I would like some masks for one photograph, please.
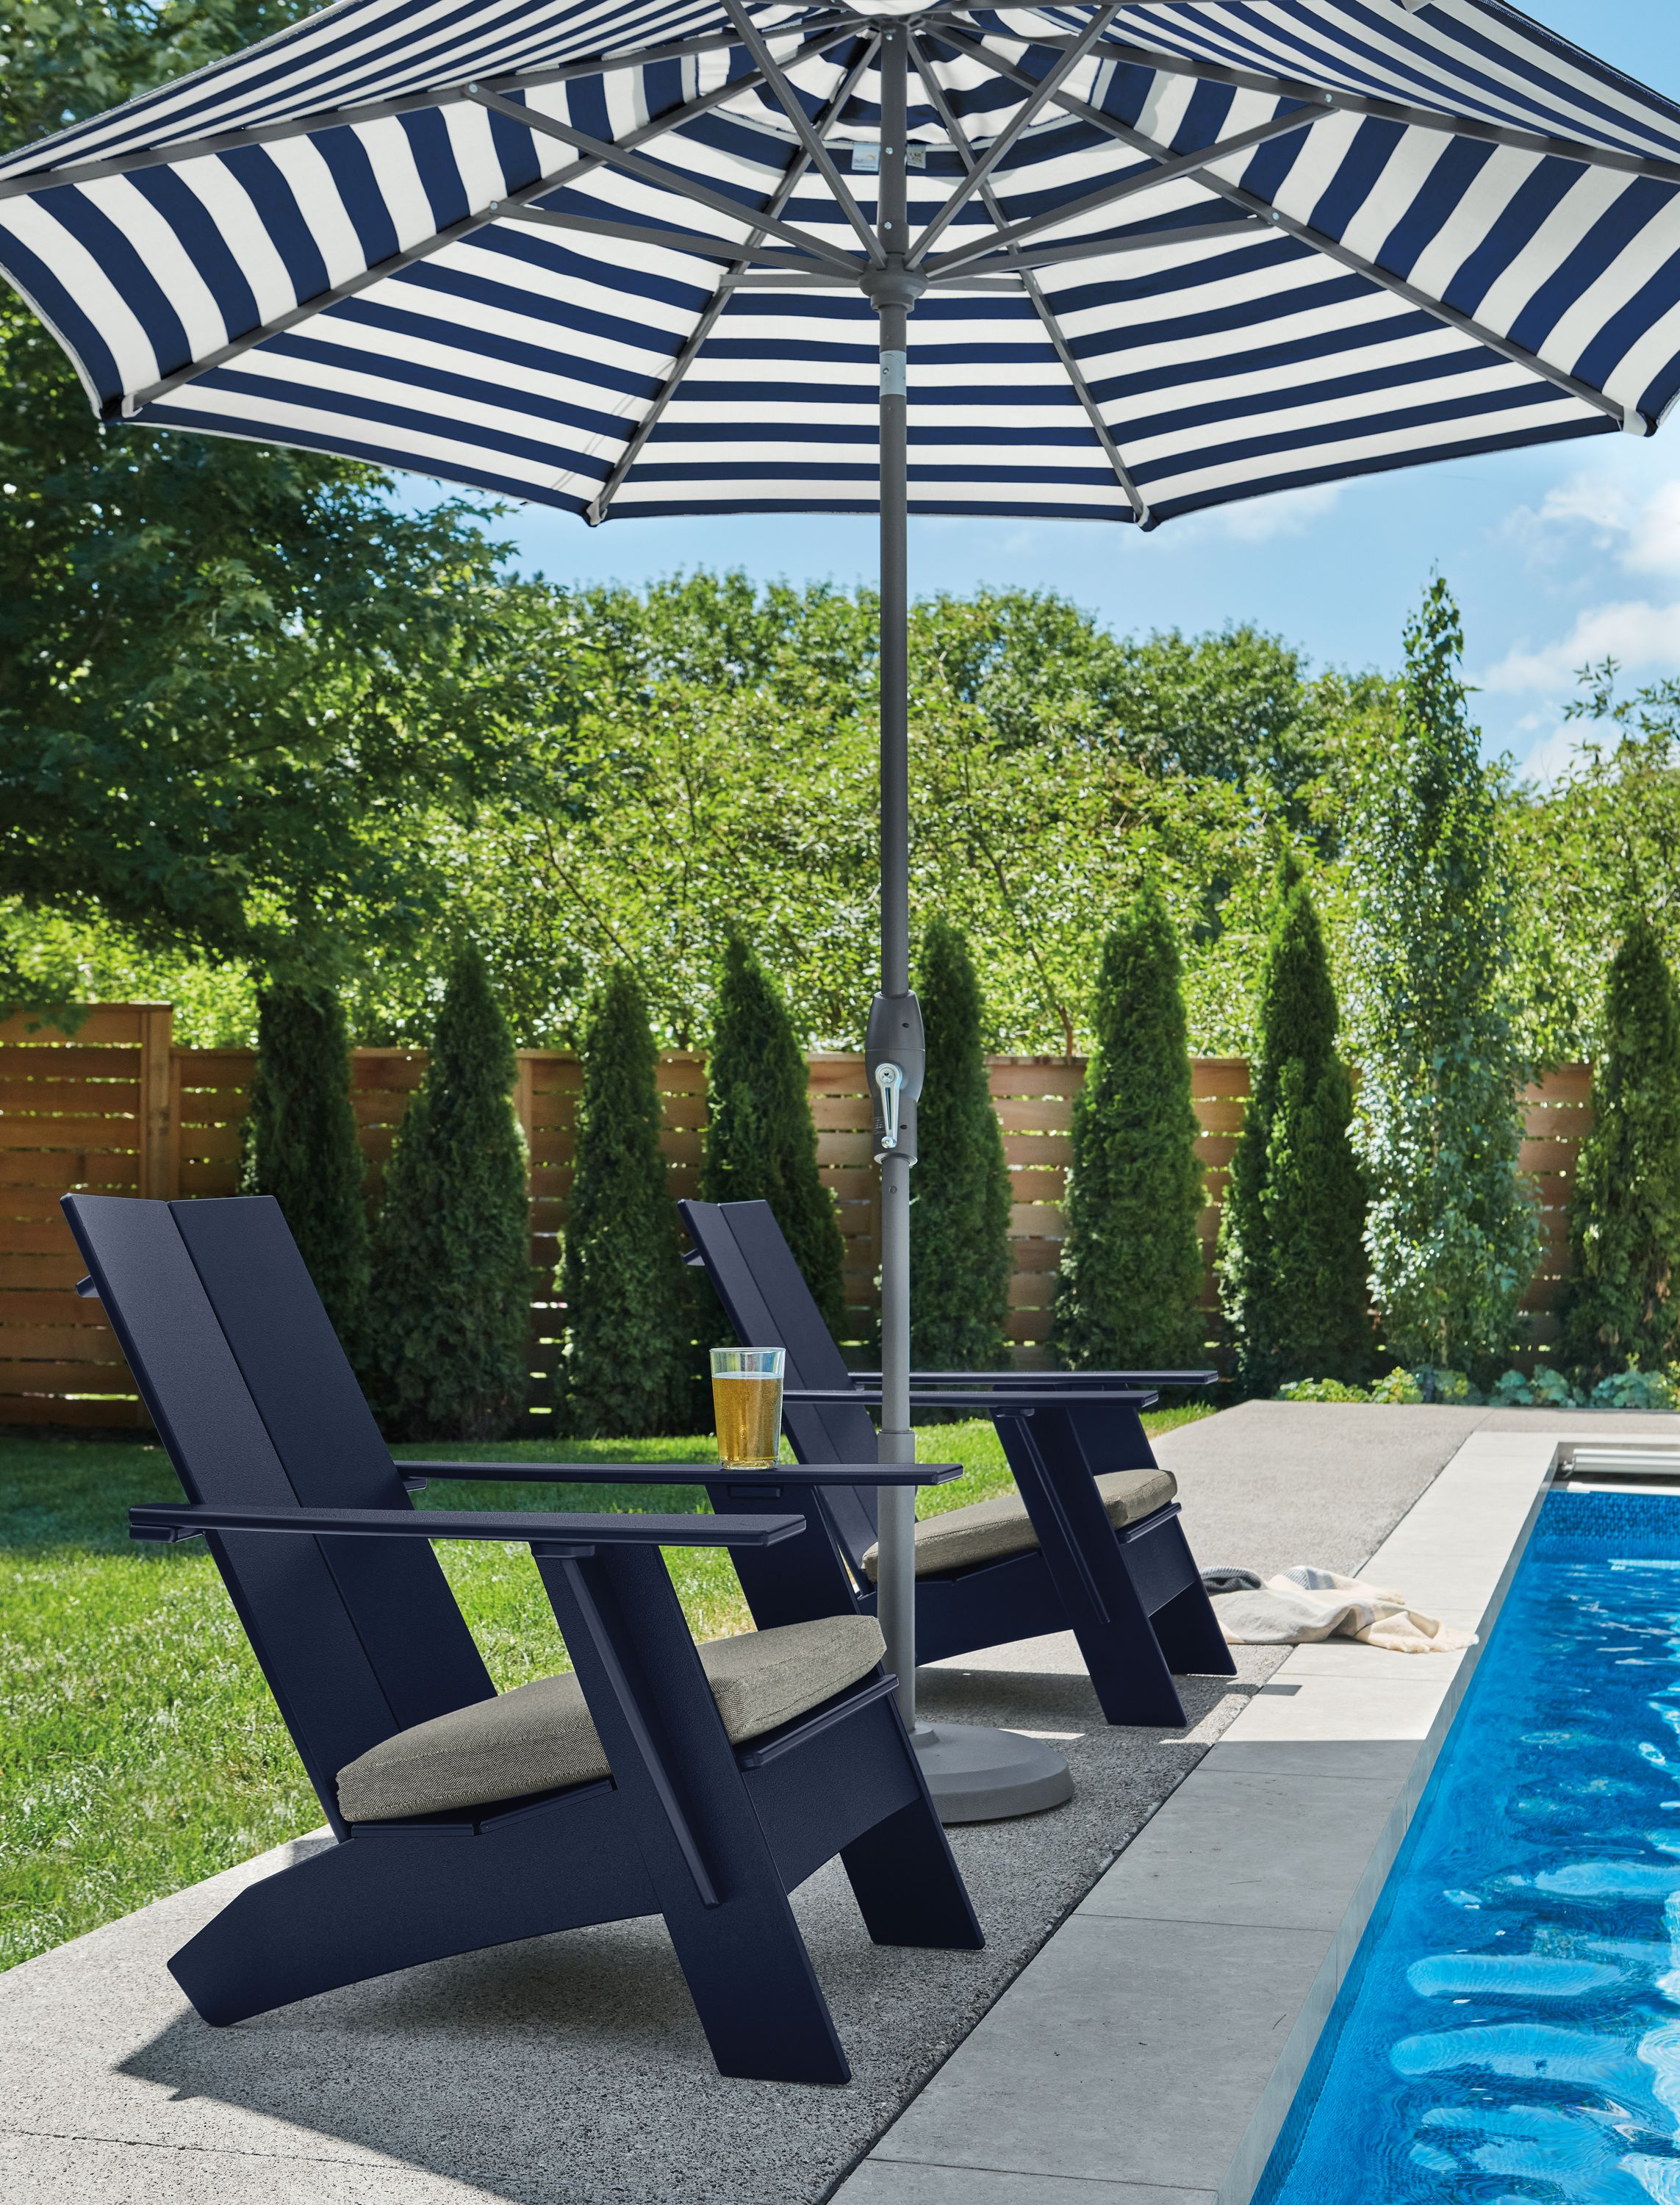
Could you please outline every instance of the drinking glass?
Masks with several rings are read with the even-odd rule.
[[[711,1351],[712,1389],[720,1464],[731,1470],[764,1470],[775,1467],[779,1453],[785,1358],[783,1348],[728,1347]]]

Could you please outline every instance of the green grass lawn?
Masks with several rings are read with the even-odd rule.
[[[177,1481],[159,1447],[122,1441],[0,1438],[0,1703],[5,1713],[0,1784],[0,1967],[6,1967],[318,1824],[320,1813],[202,1542],[172,1548],[131,1544],[125,1514],[134,1502],[178,1498]],[[437,1550],[500,1689],[569,1666],[529,1554],[521,1548],[460,1542]],[[690,1512],[706,1504],[689,1486],[432,1484],[425,1507]],[[919,1496],[923,1514],[1006,1490],[1011,1481],[990,1422],[948,1424],[922,1434],[923,1458],[963,1461],[965,1477]],[[721,1549],[667,1549],[674,1580],[697,1637],[723,1636],[750,1625],[732,1566]],[[638,1442],[521,1442],[397,1450],[436,1459],[709,1460],[709,1437]],[[1206,1412],[1191,1407],[1147,1417],[1155,1431]]]

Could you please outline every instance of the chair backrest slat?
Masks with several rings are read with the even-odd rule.
[[[787,1384],[806,1388],[844,1388],[851,1375],[767,1202],[759,1201],[714,1204],[684,1200],[679,1209],[730,1322],[742,1345],[785,1348]],[[868,1409],[862,1405],[788,1405],[784,1421],[796,1454],[802,1463],[864,1462],[876,1459],[877,1434]],[[875,1489],[834,1486],[819,1489],[823,1507],[855,1569],[877,1535]]]
[[[413,1542],[306,1539],[260,1535],[214,1535],[210,1543],[284,1719],[329,1818],[336,1819],[336,1769],[420,1717],[407,1709],[417,1696],[402,1678],[443,1612],[407,1561]],[[301,1501],[359,1505],[323,1470],[306,1494],[244,1372],[170,1204],[75,1195],[62,1204],[106,1313],[188,1499],[225,1506],[288,1506]],[[317,1308],[319,1305],[274,1202],[258,1199],[180,1206],[269,1212]],[[456,1631],[466,1628],[430,1548],[416,1549]],[[405,1589],[412,1604],[401,1647],[388,1624],[395,1609],[391,1585]],[[241,1315],[259,1306],[266,1281],[264,1264],[252,1260]],[[474,1649],[477,1678],[448,1707],[489,1696],[493,1689]],[[306,1397],[318,1374],[299,1357],[290,1370],[290,1391]],[[295,1448],[304,1428],[275,1412],[281,1440]],[[399,1480],[393,1479],[391,1505],[408,1505]],[[379,1564],[394,1560],[398,1571],[382,1576]]]
[[[280,1209],[269,1197],[172,1203],[171,1211],[239,1368],[300,1502],[313,1506],[405,1508],[410,1505],[398,1471]],[[346,1539],[324,1542],[324,1550],[401,1728],[494,1695],[493,1685],[432,1548],[423,1542]]]

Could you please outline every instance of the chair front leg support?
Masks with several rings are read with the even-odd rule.
[[[721,2073],[755,2079],[842,2083],[851,2077],[848,2065],[662,1557],[654,1548],[601,1548],[587,1560],[549,1556],[534,1545],[532,1554],[573,1659],[714,2057]]]
[[[1108,1722],[1181,1728],[1187,1719],[1173,1677],[1107,1518],[1072,1412],[1064,1409],[994,1415],[996,1429]]]

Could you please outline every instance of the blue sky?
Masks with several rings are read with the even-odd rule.
[[[911,587],[921,592],[1001,584],[1060,589],[1123,633],[1175,625],[1190,632],[1248,621],[1280,633],[1321,663],[1394,666],[1403,620],[1437,563],[1453,585],[1465,612],[1469,666],[1488,751],[1507,751],[1542,775],[1556,770],[1572,740],[1561,721],[1576,665],[1614,654],[1636,681],[1680,672],[1680,414],[1655,441],[1608,437],[1552,450],[1473,460],[1250,502],[1172,524],[1147,537],[1109,526],[926,520],[911,524]],[[519,508],[501,524],[523,567],[561,581],[642,580],[698,564],[740,567],[758,578],[872,579],[876,562],[874,521],[828,516],[619,521],[596,532],[551,508]],[[1680,96],[1680,0],[1527,0],[1529,14],[1671,96]]]

